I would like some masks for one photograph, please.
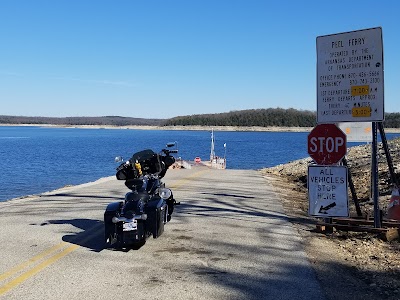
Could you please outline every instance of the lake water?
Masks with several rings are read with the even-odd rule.
[[[68,185],[75,185],[96,180],[102,177],[110,176],[115,174],[115,168],[119,165],[114,162],[115,156],[122,156],[128,158],[135,152],[149,148],[156,152],[164,148],[167,142],[177,142],[179,151],[178,156],[185,160],[193,160],[197,155],[204,160],[210,159],[211,131],[130,130],[126,129],[95,129],[53,128],[29,126],[25,127],[13,126],[0,126],[0,201],[22,196],[41,193],[52,190]],[[225,156],[224,142],[226,144],[227,169],[259,169],[285,163],[307,157],[307,132],[222,132],[214,132],[215,140],[215,151],[217,156]],[[387,134],[388,139],[400,136],[400,134]]]

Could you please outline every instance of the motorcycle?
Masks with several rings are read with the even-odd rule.
[[[175,205],[181,204],[174,199],[171,189],[166,188],[164,183],[161,180],[165,175],[168,169],[176,161],[172,154],[178,153],[178,149],[168,149],[176,145],[176,143],[168,143],[166,149],[162,149],[160,153],[156,153],[149,149],[143,150],[136,153],[128,160],[124,162],[122,158],[117,157],[116,161],[122,162],[116,170],[116,178],[119,180],[125,180],[125,184],[131,191],[126,194],[124,201],[115,202],[108,204],[104,214],[105,236],[106,247],[123,248],[139,245],[144,245],[148,237],[158,238],[164,231],[164,225],[170,221]]]

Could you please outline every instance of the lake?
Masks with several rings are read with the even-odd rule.
[[[27,126],[0,126],[0,201],[27,195],[36,194],[56,189],[68,185],[75,185],[93,181],[103,177],[114,175],[118,164],[113,161],[116,156],[128,158],[135,152],[149,148],[158,153],[169,142],[177,142],[179,152],[176,156],[186,160],[193,160],[197,156],[204,160],[208,160],[210,155],[211,139],[211,131],[140,130],[124,129],[96,129],[62,128]],[[285,163],[307,157],[307,138],[308,132],[242,132],[214,131],[216,156],[224,156],[226,148],[227,168],[232,169],[259,169]],[[388,139],[400,136],[400,134],[387,134]]]

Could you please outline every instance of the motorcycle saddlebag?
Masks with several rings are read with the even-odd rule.
[[[165,219],[167,207],[166,201],[160,198],[155,198],[157,199],[151,200],[149,201],[147,205],[147,213],[148,217],[146,222],[149,230],[153,235],[153,239],[158,237],[163,233],[164,229]]]
[[[105,235],[105,240],[107,240],[110,236],[111,235],[115,233],[116,226],[115,225],[112,221],[112,219],[121,208],[123,204],[123,202],[115,202],[108,204],[104,214]]]

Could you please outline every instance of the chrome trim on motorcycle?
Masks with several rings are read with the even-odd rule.
[[[127,222],[125,223],[133,222],[133,220],[147,220],[147,214],[142,214],[140,215],[136,215],[132,217],[134,218],[117,217],[116,216],[112,218],[112,222],[116,224],[116,223],[121,222]]]

